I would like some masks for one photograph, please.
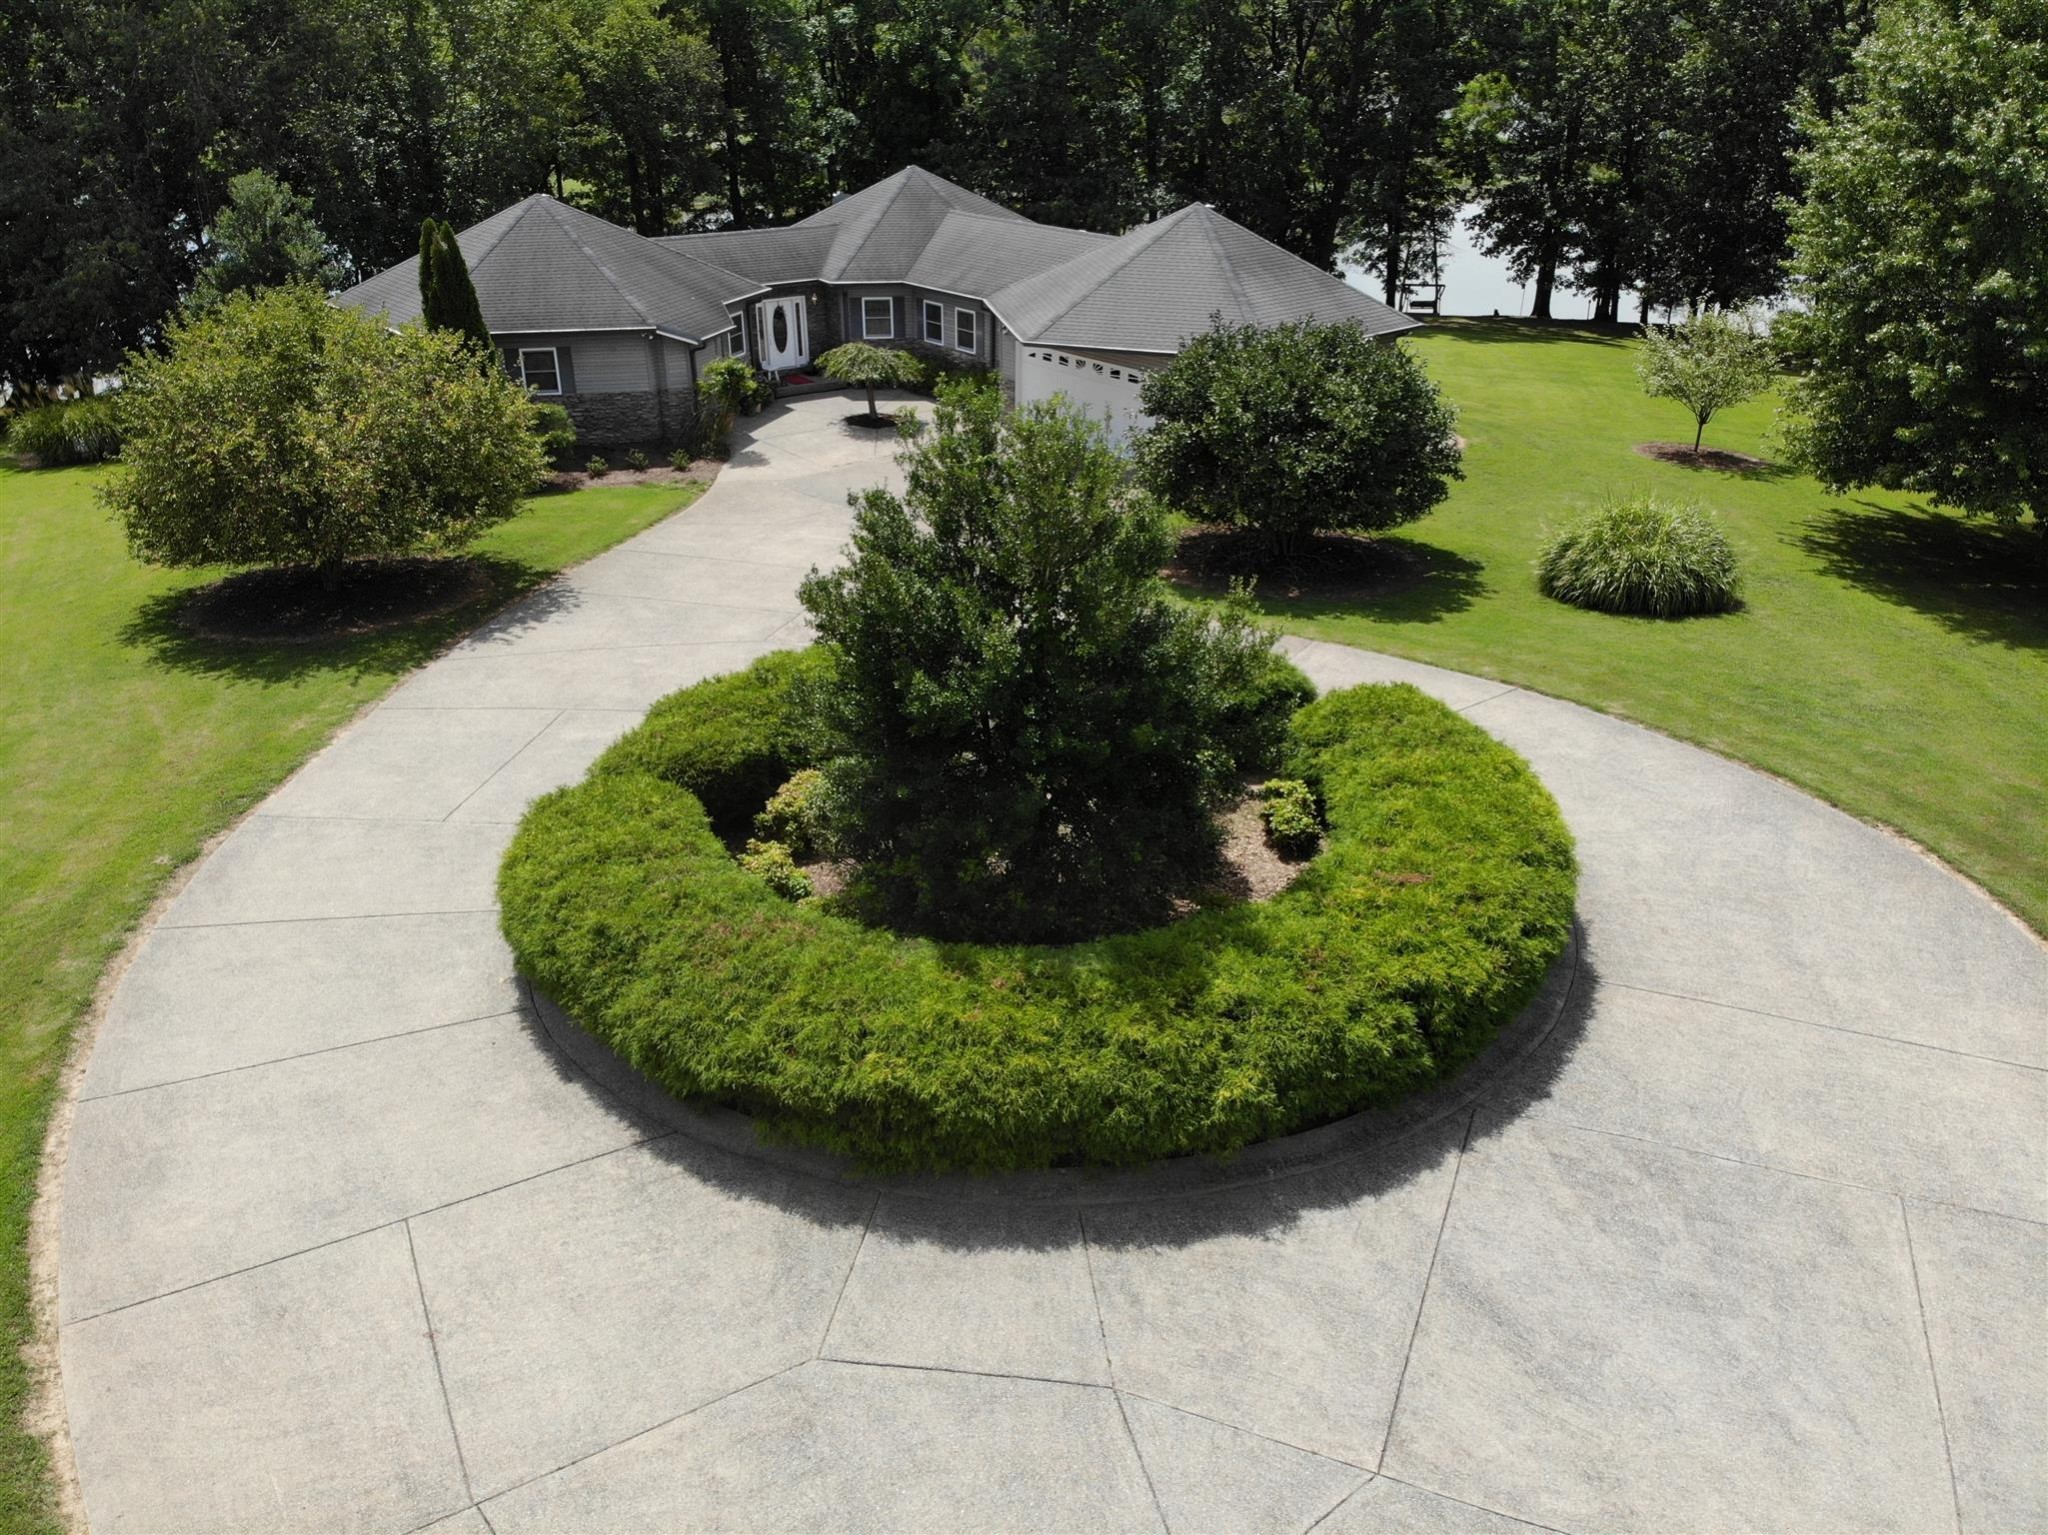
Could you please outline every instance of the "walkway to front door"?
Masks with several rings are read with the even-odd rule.
[[[801,367],[810,360],[805,300],[798,296],[765,299],[756,305],[756,323],[761,365],[765,370],[775,371]]]

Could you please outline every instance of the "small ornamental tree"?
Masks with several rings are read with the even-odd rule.
[[[923,377],[922,365],[909,352],[858,342],[847,342],[819,356],[815,364],[826,376],[866,390],[869,422],[879,425],[883,420],[878,410],[875,391],[879,387],[911,387]]]
[[[1898,0],[1879,9],[1876,29],[1859,47],[1832,117],[1810,117],[1797,167],[1806,195],[1792,215],[1791,289],[1800,306],[1777,322],[1789,350],[1810,370],[1788,389],[1785,437],[1795,459],[1835,490],[1872,485],[1919,493],[1968,512],[2016,522],[2031,510],[2037,527],[2048,527],[2048,10],[2037,0]]]
[[[163,351],[131,353],[118,403],[125,442],[121,467],[104,492],[139,559],[168,566],[304,564],[333,586],[345,561],[367,557],[455,550],[516,512],[546,466],[526,391],[497,370],[480,370],[462,337],[410,326],[394,334],[355,310],[329,306],[314,287],[297,286],[233,295],[205,317],[172,323]]]
[[[1198,519],[1259,534],[1272,552],[1288,553],[1304,539],[1328,531],[1372,532],[1419,519],[1446,496],[1450,479],[1462,477],[1453,412],[1413,354],[1398,344],[1375,340],[1354,323],[1296,323],[1270,328],[1226,325],[1218,317],[1212,329],[1190,341],[1172,362],[1146,376],[1140,406],[1155,423],[1136,440],[1140,479],[1156,496]]]
[[[1705,427],[1717,412],[1754,397],[1771,385],[1775,357],[1770,343],[1748,316],[1734,316],[1706,309],[1673,326],[1645,326],[1636,367],[1645,392],[1652,398],[1670,398],[1685,407],[1697,422],[1693,452],[1699,452]]]
[[[858,496],[850,565],[806,580],[800,596],[833,663],[828,684],[812,684],[804,705],[812,738],[828,756],[816,802],[827,840],[860,866],[853,896],[888,918],[943,937],[1057,942],[1152,919],[1214,866],[1213,808],[1243,777],[1275,765],[1287,719],[1311,690],[1240,608],[1204,613],[1173,604],[1157,574],[1172,544],[1163,513],[1129,493],[1122,463],[1096,425],[1065,404],[1039,403],[1007,416],[991,389],[943,385],[933,433],[907,452],[904,496],[877,487]]]
[[[331,244],[313,218],[311,203],[282,181],[258,169],[238,175],[229,182],[228,199],[204,233],[205,262],[185,306],[188,313],[202,313],[218,305],[227,294],[305,281],[329,290],[342,282],[343,268]]]
[[[423,322],[428,328],[452,330],[466,336],[479,350],[495,355],[495,344],[481,312],[480,303],[452,224],[428,218],[422,225],[419,274]]]

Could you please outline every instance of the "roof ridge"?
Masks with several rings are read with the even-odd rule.
[[[1198,218],[1194,221],[1212,250],[1239,305],[1243,320],[1256,324],[1258,320],[1249,295],[1239,277],[1234,260],[1218,238],[1211,219]],[[1208,204],[1190,204],[1190,208],[1199,209],[1215,217],[1222,217]]]
[[[1152,232],[1147,238],[1134,243],[1130,251],[1086,291],[1078,295],[1068,304],[1034,328],[1041,333],[1046,332],[1072,312],[1095,290],[1110,282],[1166,233],[1166,226],[1184,216],[1194,203],[1185,208],[1117,238],[1126,238],[1149,228]],[[1085,252],[1045,270],[1045,276],[1073,262],[1084,260],[1093,252]]]
[[[857,244],[837,266],[841,274],[850,269],[877,233],[889,213],[901,198],[910,184],[911,172],[929,176],[915,165],[907,165],[892,178],[898,183],[888,198],[868,222]],[[930,236],[918,249],[917,256],[921,256],[930,243]],[[917,265],[914,257],[906,270]]]
[[[519,215],[506,220],[504,224],[479,252],[473,261],[465,256],[465,264],[472,267],[481,264],[504,240],[525,216],[524,212]],[[543,192],[530,194],[522,202],[530,204],[539,203],[552,203],[553,199]]]
[[[972,218],[1009,227],[1019,224],[1038,229],[1085,236],[1106,241],[1121,238],[1104,232],[1048,223],[1009,211],[998,213],[985,212],[975,209],[955,207],[949,204],[946,217]]]
[[[627,289],[620,278],[555,210],[570,211],[567,206],[543,195],[544,201],[559,228],[610,283],[617,294],[652,328],[659,324],[639,297]],[[631,231],[621,231],[632,235],[636,239],[643,238]]]

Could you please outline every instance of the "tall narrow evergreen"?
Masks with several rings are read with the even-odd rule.
[[[423,220],[420,229],[418,278],[422,304],[422,322],[430,328],[438,328],[444,324],[438,279],[438,221],[430,216]]]
[[[446,328],[464,333],[483,351],[490,352],[495,347],[481,312],[480,303],[452,224],[430,218],[422,224],[420,274],[423,321],[431,328]]]

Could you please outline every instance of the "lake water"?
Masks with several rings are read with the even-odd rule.
[[[1478,250],[1464,220],[1471,210],[1466,209],[1455,226],[1443,254],[1442,279],[1444,283],[1442,314],[1461,316],[1526,316],[1529,312],[1534,283],[1518,284],[1509,276],[1506,261],[1486,256]],[[1592,313],[1592,296],[1560,288],[1553,293],[1552,314],[1557,319],[1589,319]],[[1378,298],[1383,289],[1377,276],[1349,266],[1342,273],[1350,283]],[[1632,323],[1638,311],[1634,294],[1624,295],[1622,316]]]

